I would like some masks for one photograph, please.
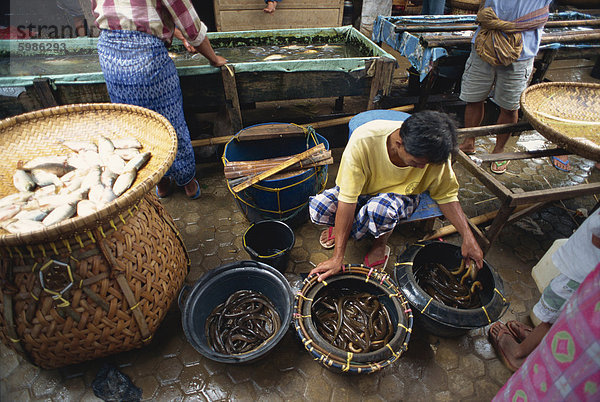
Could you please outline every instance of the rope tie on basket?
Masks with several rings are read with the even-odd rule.
[[[115,221],[111,219],[109,222],[111,227],[116,231],[118,231],[118,229],[115,224],[114,222]]]
[[[106,234],[105,234],[103,229],[102,226],[99,226],[98,229],[99,230],[102,237],[102,238],[106,238]]]
[[[310,318],[311,316],[310,314],[305,316],[304,316],[299,313],[294,313],[294,317],[297,318]]]
[[[54,242],[51,242],[50,245],[55,255],[58,255],[59,254],[55,244]]]
[[[79,260],[75,257],[71,255],[69,255],[69,258],[75,262],[79,262]]]
[[[46,251],[43,245],[44,244],[39,244],[38,246],[40,249],[42,253],[42,256],[45,258],[47,258]]]
[[[313,299],[312,298],[308,298],[304,296],[300,291],[298,294],[297,292],[297,296],[302,298],[303,299],[307,301],[313,301]]]
[[[390,295],[389,293],[389,298],[398,297],[400,297],[400,293],[391,293]]]
[[[23,256],[21,252],[18,247],[15,247],[15,250],[21,259],[23,258]]]
[[[412,331],[412,328],[409,328],[402,324],[403,323],[398,323],[398,327],[402,328],[403,329],[409,333],[413,332]]]
[[[35,301],[37,301],[40,299],[32,292],[30,292],[30,294]]]
[[[133,310],[137,308],[139,306],[140,302],[138,301],[137,303],[129,308],[129,310]]]
[[[369,271],[366,276],[365,282],[368,282],[370,277],[373,272],[374,268],[371,267]]]
[[[483,306],[481,307],[485,314],[489,324],[491,324],[492,321],[491,320],[486,309],[485,310],[485,306]]]
[[[32,266],[31,269],[32,272],[35,272],[36,269],[38,264],[36,261]]]
[[[26,245],[26,247],[29,252],[31,258],[34,259],[35,257],[34,252],[33,254],[33,249],[30,245]]]
[[[391,346],[390,346],[388,342],[385,346],[390,350],[392,354],[396,359],[400,357],[400,354],[395,352],[394,351]]]
[[[404,265],[408,266],[412,266],[413,264],[412,260],[407,262],[400,262],[395,263],[396,268],[398,266]]]
[[[95,239],[93,235],[90,231],[86,231],[86,233],[92,242],[92,243],[96,243]]]
[[[63,239],[63,243],[69,252],[70,253],[72,253],[72,250],[69,242],[67,241],[69,240]]]
[[[80,236],[78,235],[76,235],[74,236],[77,241],[79,244],[81,249],[85,248],[84,247],[83,241],[82,240]]]
[[[353,353],[352,352],[348,352],[347,355],[346,365],[343,365],[342,367],[342,371],[345,372],[349,371],[352,357],[353,357]]]
[[[123,224],[126,224],[126,222],[121,213],[120,212],[119,217],[120,219]]]
[[[426,305],[425,306],[421,311],[422,315],[423,314],[433,299],[434,298],[430,298]]]
[[[502,299],[505,304],[507,300],[505,298],[501,292],[496,288],[494,288],[494,291],[499,294]]]
[[[147,343],[145,342],[149,342],[152,338],[152,335],[151,335],[146,338],[142,339],[142,342]]]

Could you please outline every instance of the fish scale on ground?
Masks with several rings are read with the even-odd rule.
[[[41,229],[61,222],[74,216],[84,216],[96,213],[129,189],[137,177],[137,173],[151,157],[151,152],[141,152],[142,145],[136,138],[126,137],[113,140],[106,137],[100,137],[96,144],[90,141],[64,140],[59,143],[72,152],[68,155],[44,156],[34,158],[28,161],[21,161],[17,164],[13,178],[14,187],[18,192],[0,198],[0,228],[11,233],[22,233]]]

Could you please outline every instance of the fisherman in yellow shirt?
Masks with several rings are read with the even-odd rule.
[[[438,204],[443,214],[457,229],[463,239],[461,251],[464,258],[473,260],[480,269],[483,265],[483,253],[476,241],[458,200],[458,182],[451,165],[450,155],[457,149],[457,134],[455,124],[449,116],[443,113],[431,111],[422,111],[414,114],[403,122],[386,120],[375,120],[362,124],[353,132],[343,153],[335,186],[311,198],[309,208],[311,220],[315,223],[330,226],[321,233],[320,242],[324,248],[334,248],[333,256],[316,267],[310,272],[318,274],[320,281],[342,270],[345,251],[350,236],[358,240],[369,234],[374,237],[373,245],[365,257],[365,265],[377,269],[383,269],[387,262],[387,241],[397,224],[410,216],[418,204],[420,193],[427,191]]]

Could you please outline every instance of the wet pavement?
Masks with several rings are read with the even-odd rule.
[[[497,357],[486,336],[486,327],[455,338],[443,338],[426,332],[418,326],[414,328],[407,353],[391,366],[372,375],[348,376],[331,372],[312,359],[291,329],[272,352],[257,362],[245,365],[229,365],[213,362],[200,355],[187,341],[182,328],[179,308],[174,302],[150,345],[143,348],[55,370],[43,370],[33,366],[4,345],[0,345],[0,400],[5,401],[45,400],[50,401],[79,401],[96,400],[91,385],[101,367],[108,362],[115,364],[143,391],[142,400],[268,400],[325,400],[490,400],[511,375]],[[197,165],[203,193],[199,200],[189,201],[181,191],[162,201],[174,220],[185,241],[192,263],[186,282],[192,284],[209,270],[224,264],[249,258],[242,245],[242,236],[249,224],[226,187],[220,164],[215,162]],[[501,320],[517,319],[529,323],[528,313],[540,295],[530,273],[532,266],[539,260],[555,239],[569,236],[582,220],[578,215],[584,210],[590,211],[597,201],[593,195],[551,204],[540,211],[505,227],[485,258],[498,271],[505,284],[505,294],[512,304]],[[591,161],[571,155],[572,172],[564,173],[553,168],[545,158],[511,162],[507,173],[498,178],[510,188],[521,188],[525,191],[553,186],[566,186],[576,183],[600,181],[600,174]],[[306,223],[295,230],[296,242],[292,250],[287,276],[293,279],[295,274],[308,272],[312,267],[330,256],[332,251],[322,249],[318,243],[319,227]],[[495,210],[500,205],[493,195],[459,165],[454,165],[461,184],[460,199],[466,214],[471,217]],[[399,255],[405,247],[424,236],[421,225],[411,223],[398,226],[390,240],[393,256]],[[539,134],[533,132],[522,135],[518,142],[511,140],[507,151],[548,145]],[[346,258],[348,263],[360,263],[370,245],[369,239],[359,242],[350,241]],[[494,142],[490,139],[478,139],[478,152],[489,151]],[[333,183],[338,163],[330,166],[329,185]],[[453,235],[444,240],[460,245],[460,237]],[[337,163],[342,149],[332,150]],[[437,220],[436,228],[445,223]]]

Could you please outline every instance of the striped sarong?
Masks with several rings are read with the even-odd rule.
[[[170,176],[179,187],[187,184],[195,177],[195,160],[189,132],[184,116],[182,94],[176,69],[163,42],[155,36],[136,31],[102,30],[97,45],[100,63],[105,79],[111,102],[141,106],[157,112],[166,117],[176,130],[178,141],[176,158],[165,176]]]

